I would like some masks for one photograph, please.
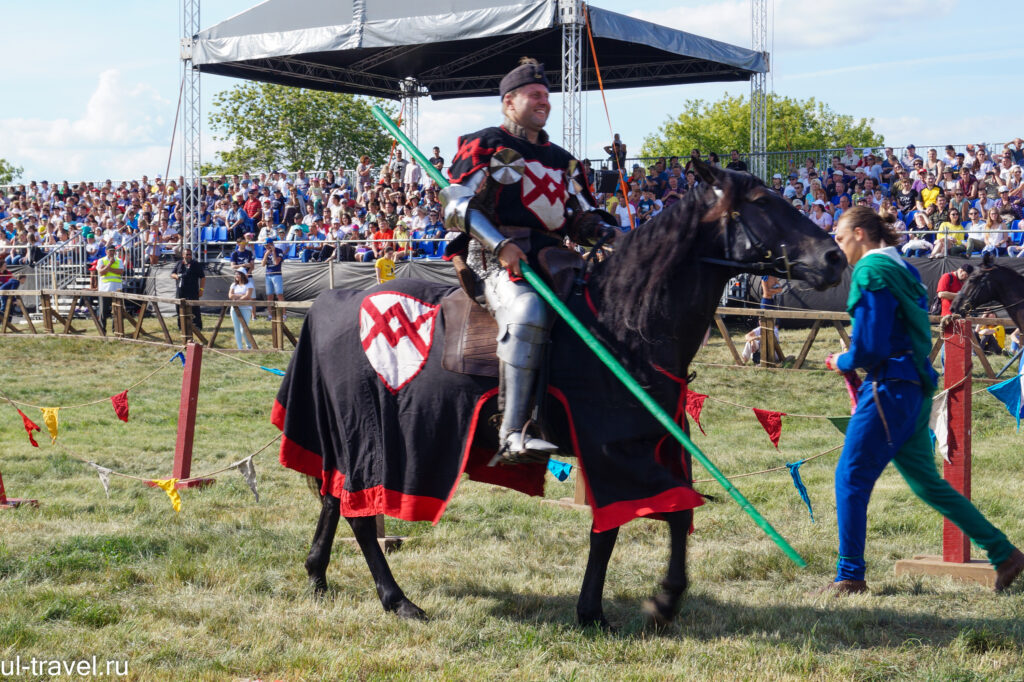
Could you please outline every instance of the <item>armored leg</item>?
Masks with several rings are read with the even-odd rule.
[[[487,306],[494,316],[498,326],[498,342],[497,355],[502,364],[504,411],[499,433],[504,451],[515,457],[526,453],[547,454],[557,451],[557,446],[543,440],[521,433],[529,417],[536,383],[549,335],[551,312],[541,298],[526,282],[513,282],[506,271],[502,270],[488,275],[485,281],[484,292]]]

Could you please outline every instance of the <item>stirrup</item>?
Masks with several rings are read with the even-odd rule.
[[[488,465],[493,466],[499,463],[508,464],[546,463],[551,455],[559,451],[558,446],[547,441],[524,434],[525,430],[510,433],[503,441],[499,449]]]

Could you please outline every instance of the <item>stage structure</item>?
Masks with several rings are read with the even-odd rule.
[[[404,129],[413,142],[418,138],[418,98],[441,99],[497,95],[500,79],[522,55],[534,56],[545,64],[554,90],[564,93],[563,145],[573,153],[581,156],[581,91],[598,89],[596,73],[585,57],[588,47],[581,0],[392,0],[383,3],[364,0],[267,0],[245,11],[192,35],[189,66],[199,72],[285,85],[405,101]],[[680,31],[588,5],[589,18],[605,89],[611,89],[726,81],[747,81],[768,69],[764,53]],[[199,135],[186,128],[184,135]]]

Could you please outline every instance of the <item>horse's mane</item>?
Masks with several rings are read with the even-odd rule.
[[[702,193],[691,191],[653,219],[615,243],[615,253],[601,269],[602,321],[611,329],[648,336],[652,334],[651,324],[666,307],[666,299],[671,293],[666,286],[667,281],[691,252],[701,216],[707,208]]]
[[[708,216],[719,197],[703,191],[689,191],[678,201],[657,216],[616,243],[614,255],[600,267],[597,285],[602,303],[600,314],[600,323],[621,348],[641,360],[641,366],[657,361],[657,347],[665,343],[674,344],[680,320],[699,299],[696,291],[705,284],[693,271],[697,264],[693,249],[698,242],[697,234],[703,218],[708,217],[708,222],[717,221],[717,216]],[[738,183],[732,174],[724,173],[715,185],[723,191],[724,202],[729,203]],[[692,267],[687,267],[687,261],[692,261]]]

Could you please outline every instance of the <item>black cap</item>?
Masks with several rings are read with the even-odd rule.
[[[974,266],[968,263],[969,264],[964,264],[960,266],[960,269],[963,269],[966,274],[969,275],[974,272]]]
[[[538,83],[550,90],[550,84],[544,73],[544,65],[533,60],[529,60],[519,65],[502,78],[499,87],[499,95],[502,97],[509,92],[523,86],[533,83]]]

